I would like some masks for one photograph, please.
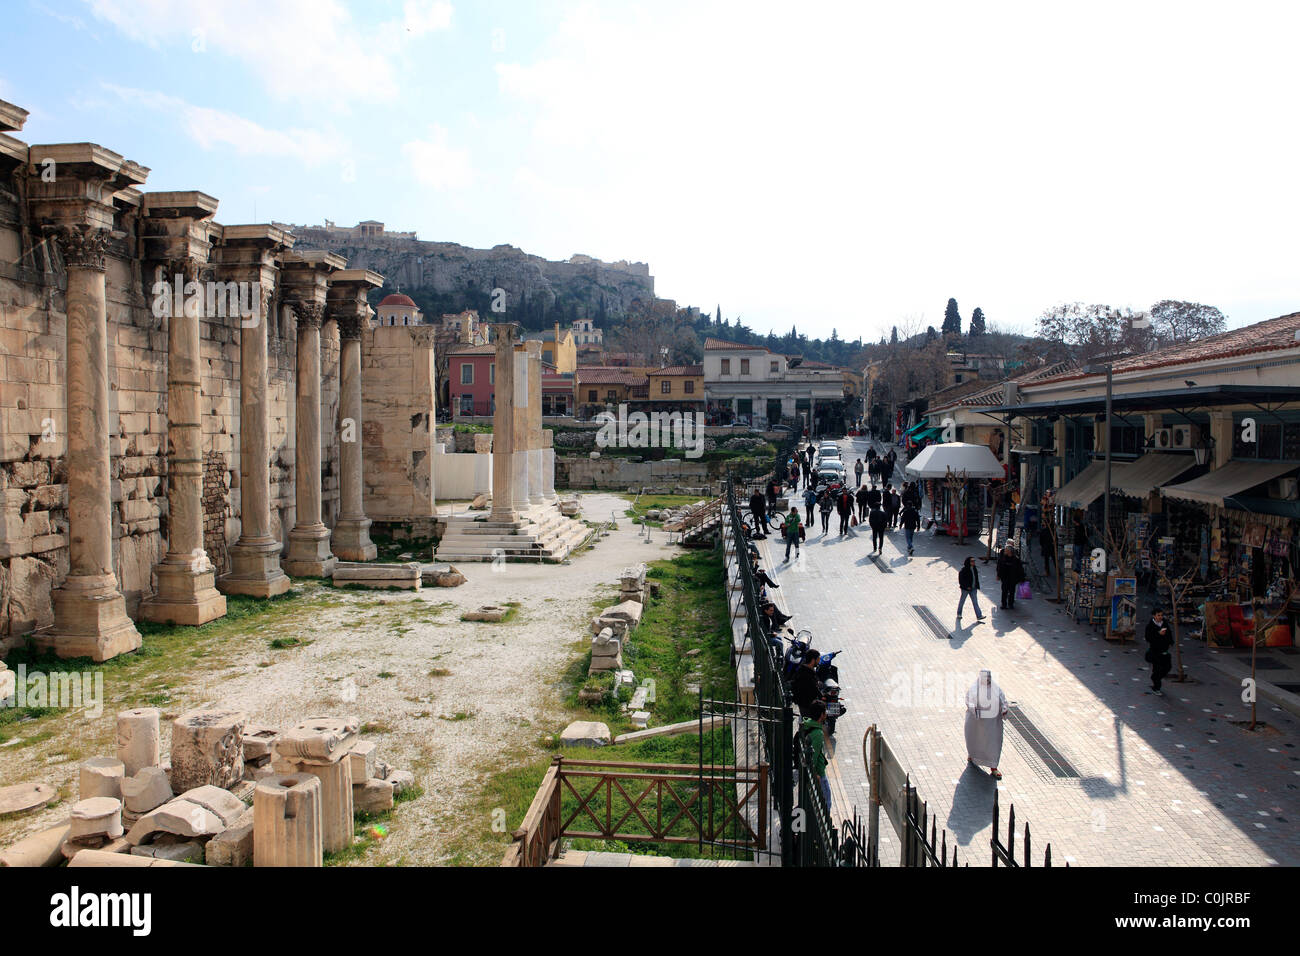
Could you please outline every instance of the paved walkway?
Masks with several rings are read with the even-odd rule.
[[[848,711],[837,726],[834,817],[844,818],[850,805],[867,808],[861,739],[870,724],[878,725],[937,818],[959,845],[962,862],[988,866],[994,780],[967,765],[963,731],[965,693],[981,667],[990,667],[1007,696],[1077,776],[1057,776],[1020,731],[1007,722],[999,784],[1004,840],[1008,805],[1032,827],[1036,863],[1049,840],[1057,865],[1300,865],[1300,720],[1265,701],[1258,708],[1269,729],[1251,733],[1238,724],[1250,716],[1239,686],[1209,664],[1212,652],[1196,641],[1185,647],[1190,683],[1166,682],[1164,698],[1152,695],[1142,645],[1111,643],[1039,596],[1001,612],[993,565],[980,562],[982,623],[967,609],[960,627],[956,626],[957,569],[967,553],[983,558],[984,548],[918,532],[914,557],[908,560],[902,531],[889,532],[881,563],[870,560],[870,532],[839,538],[834,521],[829,537],[811,528],[799,562],[782,563],[775,537],[765,542],[782,604],[794,612],[793,626],[811,628],[819,651],[843,650],[837,661]],[[847,464],[866,453],[865,439],[841,441]],[[930,630],[914,605],[933,611],[943,637]],[[893,840],[883,845],[882,859],[897,861]],[[890,829],[882,812],[881,833]]]

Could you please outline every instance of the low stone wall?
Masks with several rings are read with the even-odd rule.
[[[625,458],[564,458],[556,457],[556,486],[577,489],[623,489],[658,484],[704,485],[715,478],[713,465],[694,460],[666,459],[659,461],[635,462]],[[713,463],[723,465],[725,475],[725,463]]]

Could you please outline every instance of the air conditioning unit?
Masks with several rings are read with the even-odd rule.
[[[1300,480],[1294,477],[1277,478],[1269,482],[1269,496],[1276,499],[1295,500],[1300,497]]]
[[[1169,450],[1172,446],[1172,428],[1162,428],[1154,430],[1152,448],[1155,450]]]
[[[1190,450],[1192,447],[1193,435],[1192,427],[1189,423],[1180,425],[1174,426],[1170,429],[1172,435],[1172,448],[1178,450]]]

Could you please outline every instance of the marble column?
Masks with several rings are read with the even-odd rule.
[[[490,518],[492,522],[517,522],[519,517],[515,507],[514,485],[515,481],[514,461],[515,445],[515,356],[516,326],[508,323],[493,323],[492,328],[495,346],[495,365],[494,380],[495,402],[492,453],[492,507]]]
[[[528,404],[530,393],[530,375],[532,371],[526,347],[516,347],[511,355],[514,372],[512,395],[512,415],[514,424],[512,434],[512,479],[511,488],[513,508],[520,514],[530,509],[528,454],[529,443],[528,428]],[[499,398],[502,388],[498,381],[497,392]]]
[[[552,502],[557,498],[554,484],[555,464],[555,451],[553,445],[553,432],[548,429],[543,431],[542,452],[543,459],[542,470],[543,494],[546,500]]]
[[[337,315],[340,338],[340,478],[341,512],[333,530],[333,553],[340,559],[350,561],[369,561],[377,557],[377,547],[369,538],[370,519],[364,514],[362,480],[362,395],[361,372],[361,332],[364,314],[352,313]]]
[[[534,340],[527,344],[529,368],[532,373],[529,382],[529,399],[527,405],[527,448],[529,483],[529,501],[531,506],[538,506],[544,503],[542,470],[543,459],[541,436],[542,410],[542,380],[544,373],[542,362],[542,342]]]
[[[60,658],[88,656],[99,662],[139,648],[142,638],[127,613],[112,564],[112,504],[110,478],[108,350],[105,275],[109,230],[90,227],[63,227],[54,233],[67,267],[66,315],[66,380],[69,572],[62,585],[53,592],[54,625],[37,633],[35,641],[39,649],[53,649]]]
[[[287,592],[291,583],[280,566],[281,543],[272,534],[270,510],[270,443],[269,428],[267,327],[270,314],[270,289],[261,288],[258,315],[240,322],[240,450],[241,532],[238,541],[230,549],[232,572],[218,580],[219,587],[225,593],[269,597]]]
[[[322,523],[320,343],[320,331],[324,308],[323,303],[313,300],[299,300],[293,304],[298,326],[297,347],[295,462],[296,522],[289,534],[289,545],[283,568],[293,577],[326,577],[331,574],[336,560],[330,549],[330,530]]]
[[[142,604],[141,614],[146,620],[198,626],[226,614],[226,598],[215,589],[215,571],[203,547],[203,471],[200,362],[200,328],[205,297],[197,296],[168,321],[168,551],[156,570],[159,586],[154,597]],[[198,282],[200,264],[190,257],[167,262],[166,280],[182,275],[185,285]]]

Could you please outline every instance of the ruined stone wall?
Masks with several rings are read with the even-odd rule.
[[[0,186],[0,494],[4,504],[0,527],[0,649],[17,643],[24,634],[53,621],[50,591],[61,584],[68,571],[65,382],[66,322],[64,296],[66,273],[54,247],[35,238],[17,196]],[[155,590],[153,568],[167,550],[167,319],[152,315],[139,262],[132,258],[135,246],[134,222],[128,212],[115,225],[127,235],[111,247],[106,275],[110,388],[109,431],[113,511],[113,561],[130,614]],[[228,549],[240,534],[239,445],[239,318],[208,318],[201,323],[204,545],[219,573],[229,570]],[[275,533],[284,541],[294,521],[294,404],[296,352],[292,317],[277,310],[271,340],[269,395],[272,443],[272,514]],[[322,346],[322,412],[325,521],[331,525],[338,512],[338,340],[336,324],[330,322]]]
[[[396,326],[388,326],[362,330],[363,461],[363,499],[365,512],[374,522],[407,522],[430,518],[434,513],[433,457],[435,432],[434,385],[434,357],[432,329]]]

